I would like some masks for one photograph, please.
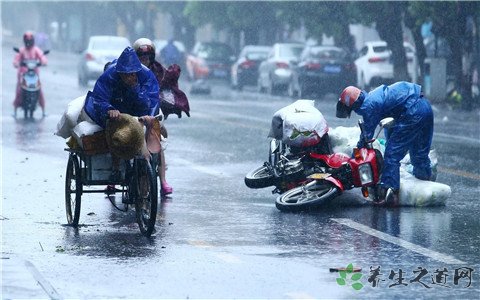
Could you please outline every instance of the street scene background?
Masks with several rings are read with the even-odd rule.
[[[35,9],[30,18],[12,20],[29,3],[0,2],[2,10],[1,171],[1,206],[0,223],[2,234],[2,298],[36,299],[41,298],[125,298],[129,299],[190,298],[239,298],[324,299],[370,298],[383,299],[402,298],[477,299],[480,292],[480,220],[479,186],[480,176],[480,112],[473,101],[468,109],[445,98],[432,101],[435,117],[433,147],[438,155],[438,182],[449,185],[453,192],[444,207],[423,207],[377,208],[365,203],[359,190],[348,191],[335,203],[312,212],[283,213],[275,208],[275,195],[268,189],[248,189],[244,183],[244,175],[267,160],[271,119],[275,111],[297,100],[285,91],[272,94],[260,93],[255,85],[233,90],[228,79],[206,79],[203,84],[211,90],[208,94],[194,93],[195,81],[188,78],[186,70],[182,70],[179,85],[189,98],[192,117],[171,115],[165,122],[169,135],[166,152],[167,178],[174,190],[172,195],[160,201],[154,235],[148,239],[140,234],[133,210],[123,212],[117,211],[103,194],[83,194],[79,228],[68,227],[65,215],[65,172],[68,156],[64,139],[54,135],[56,126],[69,102],[93,89],[95,81],[91,79],[86,86],[79,85],[77,65],[88,36],[96,34],[127,35],[131,41],[143,35],[168,39],[177,27],[172,24],[170,31],[145,31],[117,20],[101,30],[78,21],[78,35],[64,34],[68,41],[49,36],[52,43],[48,65],[39,69],[46,100],[46,117],[42,117],[38,108],[32,120],[12,116],[17,75],[12,63],[15,47],[22,46],[21,34],[27,29],[49,32],[52,23],[57,22],[58,28],[73,28],[77,14],[51,14],[45,22],[39,13],[57,3],[66,13],[80,3],[50,2],[45,9],[37,2],[30,3]],[[340,126],[355,127],[358,118],[339,119],[334,116],[338,92],[309,94],[332,128]],[[329,269],[346,268],[350,264],[359,269],[362,277],[356,280],[349,272],[346,285],[339,285],[340,274]],[[205,28],[203,38],[228,42],[227,33]],[[307,34],[297,31],[281,29],[277,38],[290,34]],[[140,2],[161,11],[156,2]],[[359,291],[351,287],[354,281],[363,284]],[[88,10],[96,1],[84,7],[86,16],[93,17]],[[457,80],[453,72],[450,84],[455,86]],[[188,49],[194,45],[184,40]]]

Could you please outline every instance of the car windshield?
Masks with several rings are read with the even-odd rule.
[[[379,53],[389,51],[388,47],[386,46],[375,46],[374,45],[373,50],[375,53]]]
[[[266,59],[268,55],[268,51],[251,51],[246,53],[246,58],[248,58],[250,60],[264,60]]]
[[[379,53],[389,51],[391,50],[386,46],[375,46],[374,45],[373,50],[375,53]],[[408,53],[413,53],[413,49],[409,47],[405,46],[404,45],[405,52]]]
[[[310,53],[311,58],[324,59],[342,59],[346,58],[347,54],[344,50],[340,49],[331,49],[313,48]]]
[[[301,46],[290,46],[284,45],[286,46],[281,46],[280,49],[279,55],[282,57],[299,57],[301,54],[303,50],[303,47]]]
[[[104,39],[100,40],[95,40],[92,42],[92,46],[91,48],[95,50],[122,50],[128,46],[129,46],[129,44],[126,40],[120,39]]]
[[[201,46],[198,52],[198,56],[202,58],[215,59],[225,59],[229,58],[232,54],[232,52],[228,46],[227,45],[215,44],[206,44]]]

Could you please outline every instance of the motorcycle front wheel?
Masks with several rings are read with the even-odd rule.
[[[275,179],[273,175],[274,174],[271,174],[266,166],[261,166],[254,169],[248,173],[245,177],[245,183],[248,187],[253,189],[262,188],[275,185]]]
[[[328,181],[313,181],[303,186],[292,189],[279,196],[276,200],[276,206],[279,210],[288,212],[306,210],[317,207],[334,198],[339,194],[338,188]]]

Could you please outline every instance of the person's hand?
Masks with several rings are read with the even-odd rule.
[[[120,115],[120,114],[119,110],[110,110],[106,113],[108,114],[108,118],[111,119],[118,119]]]

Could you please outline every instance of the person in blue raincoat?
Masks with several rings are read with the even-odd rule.
[[[98,79],[92,92],[88,92],[85,102],[84,109],[87,115],[97,124],[103,128],[106,126],[106,119],[110,118],[114,119],[119,117],[120,113],[126,113],[136,117],[149,116],[153,116],[158,114],[160,105],[159,100],[159,84],[153,73],[146,67],[141,64],[133,48],[127,47],[118,58],[112,62]]]
[[[380,185],[381,189],[380,198],[380,203],[391,204],[398,204],[398,199],[400,183],[400,162],[405,156],[409,152],[413,168],[413,173],[416,178],[423,180],[430,180],[432,175],[429,154],[433,137],[434,119],[433,113],[430,103],[421,93],[421,86],[407,82],[398,82],[391,85],[382,85],[368,93],[352,86],[345,88],[341,94],[337,103],[336,116],[340,118],[350,117],[352,110],[363,117],[366,137],[371,139],[378,124],[383,118],[390,117],[395,118],[395,125],[388,130],[387,141],[384,157],[384,165]],[[362,146],[359,140],[358,148]]]

